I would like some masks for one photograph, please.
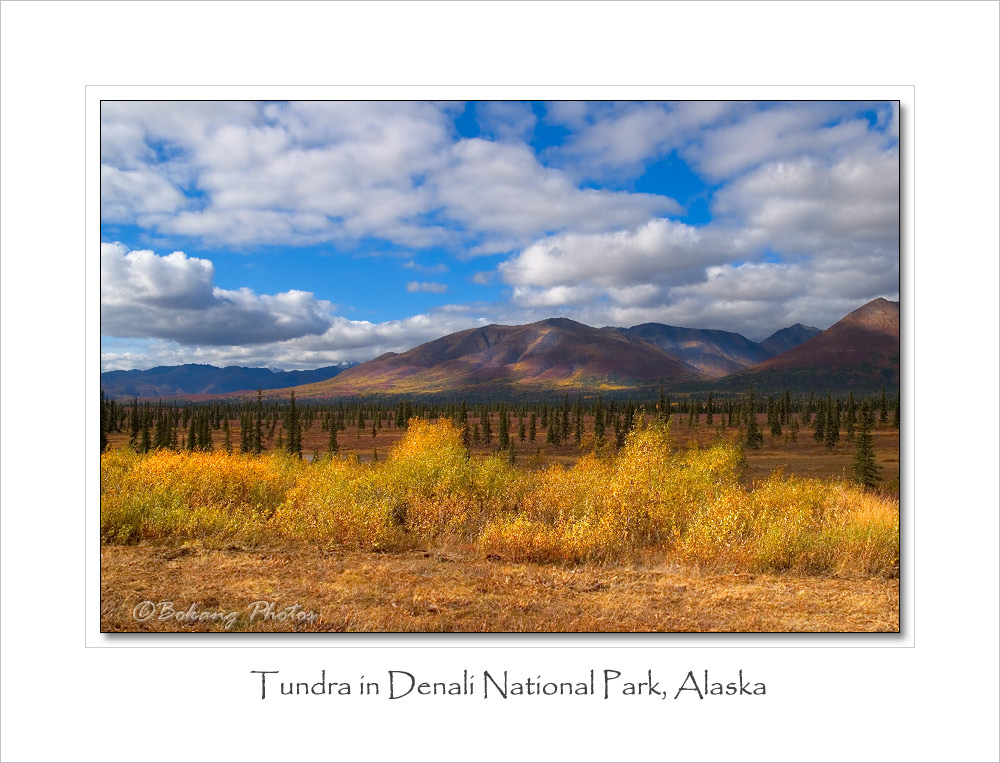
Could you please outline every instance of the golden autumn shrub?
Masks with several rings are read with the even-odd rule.
[[[620,453],[606,457],[583,455],[572,468],[521,469],[500,456],[470,458],[461,441],[461,432],[448,421],[412,420],[405,435],[384,462],[362,464],[355,458],[323,458],[312,464],[280,453],[262,456],[162,451],[140,455],[126,449],[108,451],[101,456],[101,531],[104,542],[127,543],[164,538],[236,539],[251,544],[295,541],[366,550],[403,550],[453,535],[475,544],[484,555],[515,561],[569,563],[625,561],[644,550],[658,550],[675,559],[710,569],[857,575],[896,575],[899,567],[899,502],[839,481],[793,478],[776,474],[748,488],[741,484],[742,450],[730,442],[672,452],[668,425],[639,426],[630,432]]]

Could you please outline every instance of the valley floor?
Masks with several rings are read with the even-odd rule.
[[[175,613],[233,613],[233,631],[424,632],[606,632],[618,631],[705,632],[824,632],[899,631],[899,579],[850,579],[771,574],[707,574],[666,564],[664,559],[650,556],[635,565],[567,567],[503,562],[477,557],[460,549],[435,549],[402,553],[324,552],[313,548],[213,549],[193,544],[175,545],[144,543],[130,546],[108,545],[101,548],[101,623],[103,632],[142,631],[224,631],[225,622],[181,622],[159,618],[164,609],[141,623],[133,614],[148,615],[141,602],[171,602]],[[299,605],[293,612],[317,613],[315,622],[265,619],[263,611],[251,621],[252,602],[274,602],[273,615]]]

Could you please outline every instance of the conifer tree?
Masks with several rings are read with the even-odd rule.
[[[868,488],[874,488],[879,480],[878,474],[880,470],[876,463],[873,438],[871,432],[874,425],[874,414],[869,405],[868,401],[864,401],[861,406],[859,421],[859,429],[856,441],[856,447],[853,466],[853,473],[856,480]]]
[[[855,400],[853,395],[853,391],[849,392],[847,403],[844,410],[843,422],[844,424],[845,438],[848,443],[853,442],[856,429],[856,425],[857,421],[856,414],[857,409]]]
[[[251,446],[251,452],[256,455],[262,454],[263,449],[263,414],[262,391],[258,386],[256,397],[256,402],[253,421],[253,426],[252,437],[250,438]]]
[[[529,419],[528,438],[530,442],[535,442],[537,434],[537,416],[535,412],[531,412]]]
[[[488,446],[492,443],[492,433],[491,414],[489,410],[484,410],[481,417],[482,423],[482,434],[484,443]]]
[[[900,398],[897,394],[895,401],[893,418],[892,425],[894,428],[899,429],[900,427]]]
[[[888,402],[887,400],[885,386],[883,385],[881,392],[879,403],[879,425],[884,427],[888,422]]]
[[[822,403],[818,407],[815,418],[814,429],[814,442],[821,443],[825,441],[826,420],[826,413],[823,409]]]
[[[770,423],[770,432],[773,438],[781,437],[782,433],[781,419],[779,406],[770,395],[768,397],[768,416]]]
[[[825,434],[824,442],[827,450],[832,450],[836,445],[839,440],[839,416],[837,413],[836,407],[831,400],[831,396],[828,394],[825,410],[825,422],[824,426]]]
[[[302,453],[301,446],[301,422],[299,413],[296,404],[294,390],[290,396],[290,401],[288,414],[285,422],[285,427],[288,433],[287,446],[288,452],[296,457],[301,458]],[[374,435],[374,424],[373,426],[373,437]]]
[[[706,404],[706,422],[707,426],[712,427],[714,422],[714,405],[712,392],[709,392]]]
[[[228,417],[223,420],[223,447],[227,453],[232,453],[232,445],[229,421]]]
[[[329,426],[328,452],[331,454],[335,454],[339,453],[339,445],[337,439],[337,427],[334,425]]]
[[[527,436],[525,423],[522,416],[520,414],[518,417],[518,438],[521,443],[525,442]]]
[[[758,425],[756,413],[756,403],[752,383],[749,389],[747,405],[747,418],[746,447],[753,449],[759,449],[763,441],[763,437]]]
[[[509,416],[505,406],[501,405],[499,410],[498,421],[498,448],[501,452],[507,450],[510,444],[509,427]]]
[[[104,393],[101,389],[100,396],[100,452],[104,452],[108,446],[108,435],[110,414],[110,410]]]

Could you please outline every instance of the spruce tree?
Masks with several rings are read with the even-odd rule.
[[[824,426],[825,434],[824,442],[827,450],[832,450],[836,445],[839,440],[839,416],[836,411],[836,407],[833,403],[829,394],[828,395],[825,413],[825,422]]]
[[[857,420],[856,415],[857,409],[855,400],[852,392],[849,392],[847,403],[844,410],[843,420],[844,424],[845,438],[847,442],[853,442],[856,429]]]
[[[251,452],[256,455],[262,454],[263,448],[263,415],[262,390],[258,387],[256,395],[256,403],[254,412],[252,437],[250,438],[251,444]]]
[[[491,443],[492,439],[492,434],[491,415],[489,410],[484,410],[482,416],[482,434],[484,442],[488,447]]]
[[[757,420],[756,409],[756,403],[752,383],[749,389],[747,405],[747,422],[746,447],[753,449],[759,449],[763,441],[763,435],[760,431]]]
[[[853,472],[855,479],[867,488],[874,488],[879,480],[879,468],[876,462],[874,448],[874,441],[871,432],[874,425],[874,414],[869,405],[868,401],[864,401],[861,406],[858,434],[856,440],[856,447],[853,466]]]
[[[290,400],[288,416],[285,425],[288,433],[287,448],[289,453],[299,458],[302,456],[301,439],[302,426],[299,412],[296,404],[294,390],[290,395]]]
[[[706,423],[708,427],[712,427],[714,423],[714,409],[713,396],[711,392],[709,392],[706,404]]]
[[[825,441],[826,420],[826,413],[823,409],[822,403],[820,404],[816,413],[814,429],[814,442],[821,443]]]
[[[535,412],[531,412],[529,417],[528,438],[530,442],[535,442],[537,434],[537,416]]]
[[[887,400],[885,386],[883,385],[881,392],[879,403],[879,425],[884,427],[888,422],[888,402]]]
[[[778,405],[771,396],[768,396],[768,416],[770,423],[770,432],[773,438],[781,437],[782,433],[780,410]]]
[[[110,410],[104,393],[101,389],[100,396],[100,452],[104,452],[108,446],[108,434],[110,414]]]
[[[331,454],[335,454],[339,453],[339,445],[337,439],[337,427],[334,425],[329,426],[328,452]]]

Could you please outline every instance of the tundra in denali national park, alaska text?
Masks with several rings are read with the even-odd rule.
[[[445,697],[455,696],[508,699],[513,697],[590,696],[608,699],[615,697],[643,697],[661,700],[686,696],[701,699],[718,696],[766,696],[765,682],[752,682],[744,677],[744,670],[717,675],[706,669],[702,671],[689,670],[679,682],[675,679],[668,681],[649,669],[637,681],[618,670],[592,670],[575,680],[555,679],[549,680],[540,676],[510,677],[507,670],[492,672],[484,669],[480,678],[467,669],[449,681],[422,681],[413,673],[403,670],[388,670],[384,681],[369,680],[363,675],[354,683],[347,681],[328,681],[325,669],[321,670],[317,681],[285,681],[271,678],[271,695],[293,696],[304,695],[373,696],[393,700],[414,696]],[[260,675],[261,700],[268,699],[268,676],[278,676],[279,670],[251,670],[251,674]]]

